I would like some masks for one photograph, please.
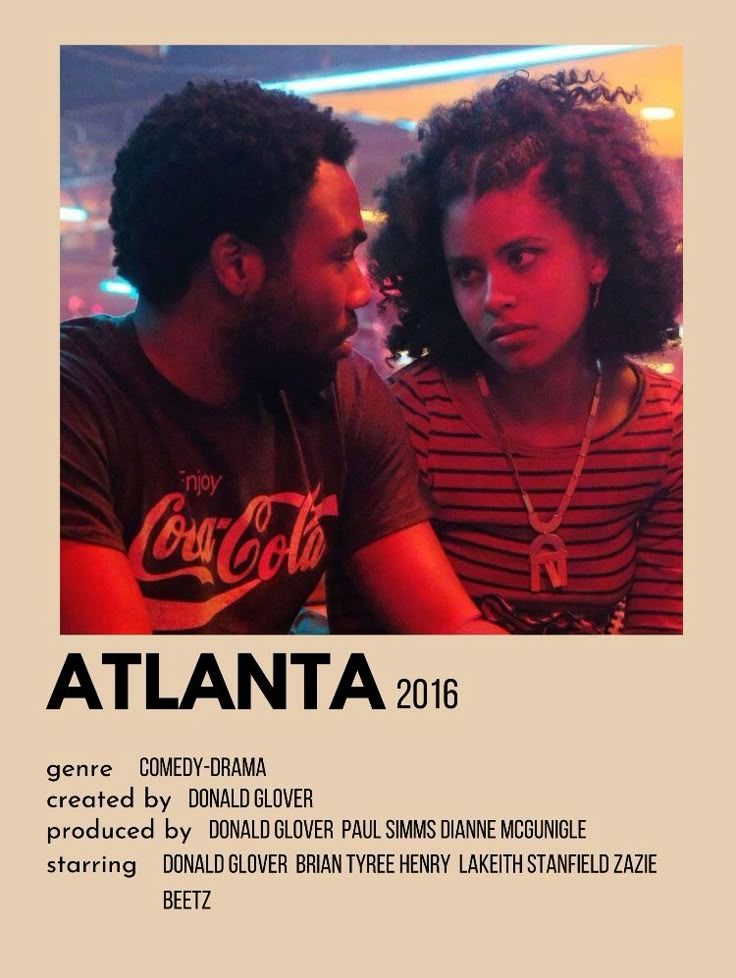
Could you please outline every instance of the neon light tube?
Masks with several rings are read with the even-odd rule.
[[[315,77],[264,83],[262,88],[284,90],[303,95],[389,86],[487,73],[560,61],[593,57],[649,48],[656,45],[550,45],[447,60]]]

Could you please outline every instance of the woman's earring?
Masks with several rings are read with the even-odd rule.
[[[592,306],[593,310],[597,308],[599,303],[600,295],[602,284],[601,282],[598,282],[593,285]]]

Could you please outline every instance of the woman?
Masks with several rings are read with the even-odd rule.
[[[462,581],[485,615],[513,632],[601,633],[619,629],[632,633],[676,633],[682,631],[682,431],[681,384],[626,357],[661,349],[676,332],[681,299],[681,263],[678,233],[665,208],[665,180],[637,122],[617,102],[635,97],[619,89],[611,91],[590,73],[563,72],[538,81],[516,74],[466,100],[434,110],[419,131],[420,147],[378,194],[387,218],[372,248],[373,274],[401,320],[390,333],[390,350],[420,358],[394,376],[393,389],[404,411],[422,472],[436,502],[436,529]]]

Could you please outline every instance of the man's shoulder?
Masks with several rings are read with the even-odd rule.
[[[383,386],[383,382],[370,361],[359,353],[354,352],[338,362],[334,384],[338,399],[342,405],[351,405],[374,386]]]
[[[62,346],[75,345],[86,343],[92,345],[96,343],[105,343],[120,335],[122,327],[128,322],[129,317],[115,317],[101,314],[92,316],[69,319],[61,322],[60,327]]]
[[[338,415],[345,433],[360,433],[360,437],[376,438],[380,441],[386,438],[398,437],[397,431],[401,432],[404,423],[399,407],[386,382],[379,374],[371,362],[358,354],[353,353],[338,366],[335,384]]]
[[[107,412],[115,404],[129,403],[139,369],[135,340],[129,325],[129,317],[96,316],[65,321],[60,326],[60,374],[62,402],[65,406],[69,398],[87,405],[93,404]]]
[[[60,348],[62,371],[71,370],[88,362],[92,362],[99,365],[109,358],[114,363],[129,345],[130,340],[126,327],[127,317],[119,318],[101,315],[67,320],[60,324]]]

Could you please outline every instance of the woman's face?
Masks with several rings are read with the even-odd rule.
[[[537,174],[533,173],[519,186],[503,190],[491,190],[476,201],[469,195],[454,202],[446,212],[442,232],[444,252],[453,293],[458,310],[478,344],[499,367],[510,372],[537,369],[559,361],[560,357],[574,357],[585,363],[586,350],[583,326],[589,309],[591,285],[602,282],[607,270],[606,261],[596,254],[591,240],[580,234],[555,206],[537,196]]]

